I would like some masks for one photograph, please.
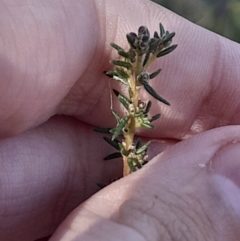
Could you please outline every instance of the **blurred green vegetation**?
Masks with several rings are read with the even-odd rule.
[[[240,0],[151,0],[163,6],[197,24],[215,32],[230,39],[240,43]]]

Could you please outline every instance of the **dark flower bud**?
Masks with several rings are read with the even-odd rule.
[[[149,50],[151,53],[155,53],[161,41],[159,38],[151,38],[149,44]]]
[[[155,30],[154,34],[154,38],[160,39],[159,35]]]
[[[148,52],[149,46],[149,40],[147,41],[142,41],[142,39],[139,39],[138,46],[138,54],[141,56],[146,53]]]
[[[137,41],[137,35],[133,32],[131,32],[126,35],[126,36],[129,43],[131,47],[135,49],[137,47],[137,43],[138,39]]]
[[[141,39],[142,42],[147,43],[149,40],[149,36],[143,35]]]
[[[148,49],[148,44],[145,42],[139,41],[139,47],[140,49],[145,50],[147,47]]]
[[[148,28],[144,26],[140,26],[142,27],[139,27],[138,32],[138,36],[143,36],[148,37],[149,40],[150,34]]]
[[[148,82],[150,79],[150,77],[148,73],[146,72],[144,72],[142,73],[137,76],[137,80],[142,84],[148,83]]]

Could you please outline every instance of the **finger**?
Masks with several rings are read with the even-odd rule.
[[[239,207],[240,195],[239,186],[240,182],[238,173],[239,167],[239,144],[240,138],[238,126],[216,129],[186,140],[159,155],[143,169],[129,176],[114,183],[96,194],[72,212],[62,224],[50,240],[93,240],[97,236],[99,241],[104,240],[150,240],[198,240],[217,240],[222,241],[226,240],[233,241],[237,240],[239,236],[240,212]],[[224,168],[218,170],[223,164]]]
[[[92,126],[88,125],[69,117],[54,117],[41,126],[16,137],[1,142],[0,147],[0,208],[1,212],[0,219],[0,240],[19,240],[19,237],[26,241],[35,239],[51,235],[56,228],[70,212],[82,202],[100,189],[96,184],[107,185],[122,176],[122,163],[121,159],[103,161],[103,158],[116,150],[103,141],[101,135],[92,131]],[[154,156],[174,143],[173,141],[154,141],[149,149],[149,157]]]
[[[90,31],[94,26],[97,21],[97,17],[93,0],[79,3],[77,0],[63,1],[33,1],[23,0],[19,6],[14,0],[6,1],[0,0],[0,13],[0,49],[1,53],[0,66],[1,77],[0,80],[1,97],[0,110],[1,108],[0,119],[1,124],[0,133],[1,137],[13,135],[40,124],[56,113],[60,102],[73,86],[79,76],[80,77],[88,66],[95,53],[95,48],[97,41],[98,32]],[[95,37],[92,37],[92,32],[94,32]]]
[[[108,43],[113,42],[127,48],[126,33],[137,30],[140,25],[147,25],[151,31],[158,30],[158,25],[161,21],[168,30],[176,32],[174,39],[174,44],[178,44],[178,48],[171,54],[158,60],[149,71],[153,71],[162,67],[162,72],[151,83],[157,91],[171,103],[170,107],[161,104],[153,100],[152,114],[161,113],[161,119],[155,123],[156,129],[143,134],[152,137],[184,139],[194,134],[219,126],[239,123],[239,107],[238,102],[239,90],[239,70],[238,66],[240,53],[239,45],[197,26],[149,1],[132,1],[126,5],[126,1],[106,1],[106,5],[97,4],[99,13],[103,13],[105,7],[110,10],[99,19],[100,27],[107,31],[105,41],[107,45],[105,54],[96,55],[90,67],[76,84],[75,87],[65,99],[59,112],[75,116],[89,123],[108,127],[115,124],[109,110],[110,103],[109,96],[111,91],[106,77],[98,75],[103,71],[112,68],[105,65],[111,58],[116,58],[116,52],[112,50],[112,56],[107,55],[111,50]],[[147,93],[141,93],[144,101],[151,99]],[[113,97],[114,108],[119,110],[118,101]],[[121,87],[110,81],[114,88],[121,89]],[[93,83],[85,86],[81,83]],[[84,97],[80,93],[86,93]],[[82,108],[78,108],[80,102]]]
[[[1,1],[1,40],[2,61],[0,61],[2,90],[1,123],[1,136],[7,136],[12,135],[37,125],[56,113],[74,116],[86,122],[96,125],[110,125],[114,124],[109,112],[109,89],[108,82],[101,72],[110,68],[108,62],[115,54],[111,55],[110,42],[116,42],[121,45],[126,45],[125,33],[132,31],[136,31],[139,25],[147,25],[151,31],[156,30],[160,21],[164,23],[166,28],[177,33],[175,41],[179,46],[176,51],[163,59],[158,61],[154,67],[163,69],[161,76],[152,83],[157,91],[171,102],[171,108],[165,107],[156,103],[152,112],[162,112],[161,121],[157,124],[155,132],[151,132],[150,136],[182,139],[192,134],[220,125],[239,123],[237,99],[239,95],[237,85],[239,76],[237,67],[240,54],[238,45],[196,26],[161,7],[148,1],[104,1],[89,1],[79,4],[77,0],[66,3],[51,0],[46,3],[35,1],[21,1],[21,8],[17,7],[10,1],[6,2]],[[142,95],[145,100],[150,97]],[[13,27],[9,32],[9,25]]]
[[[87,198],[100,189],[97,185],[98,183],[109,184],[113,179],[121,177],[122,164],[120,159],[104,162],[103,158],[110,153],[115,151],[108,145],[101,142],[102,136],[92,131],[92,127],[70,118],[57,117],[50,120],[42,126],[17,137],[3,141],[0,145],[0,163],[1,167],[0,174],[0,208],[1,212],[0,219],[0,240],[19,240],[19,239],[32,241],[36,239],[50,235],[64,218],[77,206]]]

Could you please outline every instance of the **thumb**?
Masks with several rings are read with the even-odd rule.
[[[236,126],[215,129],[196,136],[171,147],[156,157],[141,170],[114,183],[96,194],[72,212],[54,234],[51,240],[84,240],[88,241],[97,240],[139,240],[143,241],[150,240],[189,240],[234,241],[239,239],[240,211],[239,205],[240,201],[239,176],[240,164],[239,160],[240,152],[239,144],[240,136],[240,127]]]
[[[220,198],[226,202],[233,214],[239,217],[240,215],[240,160],[240,143],[237,139],[233,137],[231,141],[225,145],[221,147],[215,155],[212,162],[212,169],[216,174],[214,177],[214,184],[219,191]]]

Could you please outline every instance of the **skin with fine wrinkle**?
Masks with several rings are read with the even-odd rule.
[[[51,0],[46,1],[28,0],[1,0],[0,5],[0,139],[0,240],[7,241],[23,240],[30,241],[54,234],[52,240],[72,240],[76,237],[80,240],[134,240],[184,240],[235,241],[239,238],[238,191],[239,149],[230,142],[239,140],[239,66],[240,50],[239,45],[193,24],[169,11],[149,1],[106,0],[94,1],[71,0],[67,1]],[[149,155],[155,158],[140,171],[116,182],[99,192],[96,183],[108,184],[113,180],[121,177],[121,160],[106,162],[101,160],[112,151],[97,133],[92,132],[93,126],[112,127],[115,123],[110,112],[109,82],[102,72],[110,69],[109,60],[117,56],[111,50],[109,43],[114,42],[122,46],[126,43],[125,33],[137,30],[139,26],[146,25],[152,32],[158,28],[159,21],[163,23],[168,30],[176,32],[175,43],[179,46],[173,53],[157,61],[150,72],[161,67],[162,71],[151,84],[158,93],[170,101],[172,107],[166,107],[154,101],[151,112],[162,114],[154,130],[146,133],[139,131],[139,135],[147,139],[155,139],[153,148]],[[120,91],[119,85],[110,86]],[[142,95],[143,99],[148,100],[149,96]]]

